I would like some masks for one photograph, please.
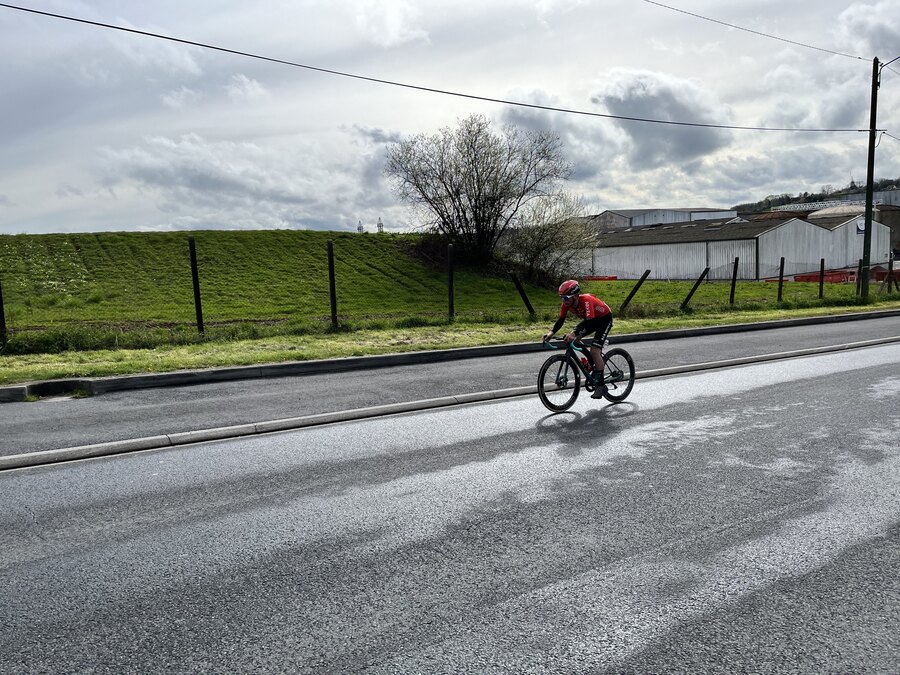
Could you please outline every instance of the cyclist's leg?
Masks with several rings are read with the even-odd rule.
[[[602,354],[602,348],[607,338],[612,327],[612,316],[610,314],[597,319],[598,324],[591,349],[591,353],[595,366],[595,372],[602,373],[604,368],[604,360]]]
[[[592,365],[593,372],[599,377],[603,372],[604,364],[602,353],[602,347],[610,330],[612,322],[611,314],[601,317],[597,317],[588,321],[584,322],[585,336],[585,343],[590,344],[589,355]],[[587,339],[593,332],[593,337],[589,343]]]

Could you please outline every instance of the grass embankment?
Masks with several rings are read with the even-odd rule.
[[[188,246],[188,233],[116,233],[0,236],[0,271],[10,337],[6,355],[81,349],[151,347],[225,339],[257,338],[283,334],[320,333],[331,325],[327,241],[333,239],[338,314],[343,325],[354,328],[400,328],[446,321],[448,310],[447,273],[410,255],[417,235],[385,235],[300,231],[195,231],[205,337],[198,336]],[[509,277],[485,275],[481,270],[458,268],[455,274],[455,311],[460,320],[501,321],[521,316],[525,309]],[[556,302],[551,292],[525,284],[536,310],[546,309]]]
[[[244,232],[195,232],[206,333],[197,334],[186,233],[120,233],[0,236],[0,268],[10,340],[0,359],[0,384],[68,377],[81,377],[263,363],[531,341],[537,339],[555,317],[559,304],[553,290],[525,285],[537,317],[531,321],[510,278],[472,269],[456,269],[454,295],[456,322],[448,323],[447,274],[410,256],[415,235],[361,235],[300,231]],[[782,302],[777,302],[777,283],[739,282],[733,308],[729,303],[729,283],[703,283],[694,295],[687,313],[678,309],[693,283],[647,281],[615,324],[616,334],[886,308],[900,308],[900,298],[876,295],[870,304],[858,304],[853,285],[826,285],[824,302],[818,299],[818,284],[785,283]],[[616,311],[634,286],[634,280],[583,283],[586,290],[606,299]],[[326,241],[334,240],[336,284],[342,331],[331,333]]]
[[[38,380],[162,372],[185,369],[247,365],[436,349],[537,341],[552,321],[548,320],[543,323],[485,324],[462,323],[397,330],[362,330],[343,333],[276,336],[269,338],[164,346],[151,349],[127,349],[65,352],[53,354],[36,354],[2,357],[0,372],[0,385]],[[772,310],[745,312],[715,312],[648,319],[615,319],[615,335],[678,328],[707,326],[823,315],[875,309],[900,309],[900,300],[871,306]]]

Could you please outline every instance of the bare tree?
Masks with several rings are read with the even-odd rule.
[[[444,128],[434,135],[418,135],[390,146],[385,170],[401,200],[426,209],[432,217],[430,224],[434,230],[448,236],[471,261],[482,262],[490,260],[501,237],[514,221],[522,208],[530,202],[553,194],[558,182],[569,176],[570,168],[563,156],[561,141],[557,135],[543,131],[522,131],[513,126],[504,126],[500,134],[493,133],[491,122],[483,115],[472,115],[460,121],[456,129]]]
[[[556,283],[562,278],[576,275],[585,258],[596,245],[598,236],[596,229],[585,215],[586,209],[583,199],[564,192],[560,192],[545,199],[534,201],[525,208],[515,227],[510,229],[501,246],[504,257],[521,266],[524,275],[531,281]]]

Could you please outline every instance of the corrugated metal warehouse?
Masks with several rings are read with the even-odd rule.
[[[731,279],[735,257],[739,258],[738,279],[757,280],[778,276],[781,256],[785,258],[785,276],[818,271],[823,257],[828,269],[855,268],[862,257],[864,216],[835,213],[824,210],[810,214],[806,219],[786,214],[765,214],[755,221],[739,218],[656,225],[603,232],[599,236],[599,246],[594,250],[591,271],[592,275],[613,276],[624,279],[638,278],[649,268],[651,279],[695,279],[709,266],[709,279]],[[873,220],[871,258],[872,265],[887,262],[890,252],[890,228]]]
[[[629,209],[608,210],[590,218],[600,230],[634,227],[657,224],[666,224],[715,219],[723,219],[732,218],[738,215],[737,211],[703,207],[705,208],[673,208]]]

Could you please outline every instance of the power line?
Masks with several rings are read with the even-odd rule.
[[[833,128],[781,128],[731,125],[676,121],[617,115],[540,105],[458,92],[371,77],[329,69],[217,46],[151,32],[130,28],[59,14],[22,7],[0,2],[0,7],[118,31],[130,33],[259,60],[344,77],[375,83],[450,96],[546,111],[626,121],[715,129],[759,131],[835,133],[848,132],[858,133],[869,131],[865,129]]]
[[[896,71],[895,69],[890,67],[890,64],[894,63],[895,61],[900,60],[900,56],[899,56],[885,63],[881,64],[880,68],[889,70],[894,73],[900,75],[900,72]]]
[[[883,135],[893,139],[896,141],[900,142],[900,138],[894,136],[887,132],[883,132]]]
[[[854,59],[863,60],[867,60],[862,57],[844,53],[799,42],[757,31],[714,19],[674,7],[657,2],[653,0],[644,0],[644,2],[707,21],[768,38],[819,51]]]

